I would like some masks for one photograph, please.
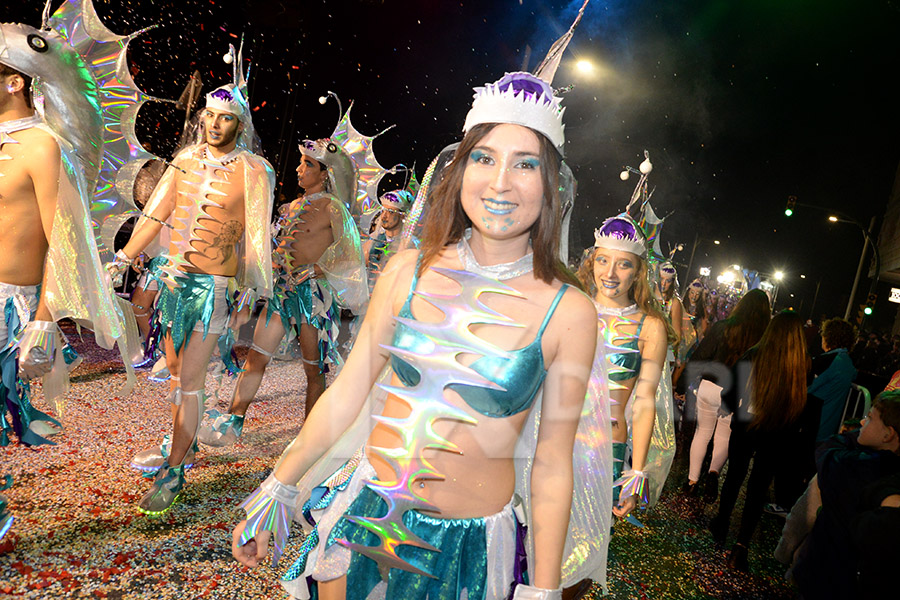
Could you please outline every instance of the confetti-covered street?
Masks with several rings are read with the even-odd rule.
[[[300,361],[272,361],[240,442],[232,449],[202,448],[196,466],[188,472],[188,485],[176,506],[161,518],[149,519],[138,512],[135,505],[150,483],[127,465],[133,454],[157,441],[170,425],[165,383],[148,381],[146,372],[139,372],[137,390],[126,399],[112,396],[125,380],[115,355],[96,349],[88,335],[76,347],[86,360],[73,374],[73,385],[62,417],[66,432],[54,438],[57,445],[31,449],[16,445],[0,449],[3,473],[13,475],[14,485],[6,492],[15,521],[12,530],[0,544],[0,598],[241,598],[284,598],[274,571],[266,566],[251,572],[230,558],[231,527],[243,516],[236,505],[265,478],[276,459],[302,423],[305,380]],[[611,544],[609,578],[612,599],[789,598],[794,596],[782,578],[783,569],[771,556],[782,521],[765,515],[751,551],[752,576],[734,575],[724,567],[724,551],[716,548],[704,526],[713,509],[684,499],[679,490],[683,477],[681,461],[677,460],[660,506],[641,516],[645,529],[618,522]],[[218,396],[230,399],[233,382],[225,378]],[[289,545],[281,565],[290,565],[299,543]],[[218,384],[210,371],[206,387],[211,393]],[[45,409],[38,389],[35,403]],[[293,539],[299,539],[299,527],[294,528]],[[600,598],[598,588],[588,597]]]

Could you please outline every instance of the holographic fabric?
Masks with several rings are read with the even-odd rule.
[[[278,315],[286,332],[293,330],[298,337],[300,333],[300,326],[304,323],[310,324],[317,330],[318,342],[318,361],[320,372],[327,373],[329,363],[339,367],[344,362],[340,355],[338,342],[340,319],[340,310],[335,301],[335,297],[327,282],[314,278],[306,279],[297,284],[291,284],[289,280],[282,275],[276,279],[273,297],[268,300],[266,311],[266,323],[270,320],[274,314]]]
[[[8,138],[10,133],[33,127],[53,136],[60,149],[59,181],[56,209],[45,262],[44,287],[41,292],[50,311],[53,322],[69,317],[79,325],[92,329],[97,343],[104,348],[110,349],[119,341],[126,338],[125,317],[111,290],[109,276],[101,266],[87,208],[87,185],[83,176],[82,166],[69,144],[48,127],[32,119],[23,119],[13,123],[4,123],[0,130]],[[64,360],[55,360],[53,369],[43,377],[43,388],[47,402],[57,406],[68,389],[68,374]],[[137,339],[121,345],[128,373],[125,387],[117,393],[128,394],[135,381],[127,357],[132,353],[124,347],[138,347]]]
[[[357,131],[350,121],[351,105],[341,119],[330,138],[335,143],[349,156],[355,167],[357,180],[355,194],[350,209],[351,214],[357,216],[368,210],[375,208],[378,204],[378,184],[387,171],[378,162],[374,154],[373,145],[373,140],[385,131],[375,136],[366,136]]]
[[[511,416],[529,408],[542,384],[546,375],[541,344],[543,334],[560,300],[569,286],[564,283],[553,300],[533,341],[523,348],[511,351],[504,357],[483,356],[468,366],[500,388],[470,387],[465,384],[449,384],[449,388],[457,392],[472,409],[485,416],[495,418]],[[406,323],[416,322],[409,307],[418,277],[414,275],[410,292],[399,313],[392,343],[394,347],[423,354],[428,353],[434,344],[429,337],[421,334]],[[418,372],[396,356],[392,356],[392,368],[404,384],[410,387],[417,385],[420,376]]]
[[[644,315],[638,311],[637,306],[632,304],[631,311],[623,314],[605,314],[601,308],[598,323],[599,335],[598,344],[603,343],[607,364],[607,372],[610,390],[623,390],[628,388],[619,382],[628,380],[637,377],[641,361],[640,352],[638,345],[640,330],[643,324]],[[632,334],[629,330],[633,325],[637,330]],[[632,318],[632,315],[639,315],[639,318]]]
[[[325,196],[331,200],[328,209],[333,241],[323,252],[315,264],[321,269],[338,305],[356,314],[364,313],[369,298],[365,264],[362,254],[359,231],[351,215],[338,198],[326,193],[319,193],[303,198],[306,202],[296,205],[285,215],[276,246],[274,260],[283,275],[287,280],[299,266],[294,264],[291,249],[295,236],[294,228],[303,222],[302,217],[305,203]]]
[[[563,585],[572,585],[587,576],[605,585],[606,549],[609,538],[612,492],[609,406],[604,367],[605,358],[601,350],[597,356],[577,432],[573,456],[574,486],[570,524],[567,531],[563,561]],[[443,385],[456,379],[473,380],[456,361],[454,356],[469,344],[457,339],[467,333],[466,322],[481,322],[485,309],[480,304],[454,296],[450,298],[436,298],[450,322],[418,324],[435,329],[428,331],[440,345],[438,352],[422,357],[422,366],[433,367],[421,377],[434,391],[389,386],[393,372],[385,367],[357,417],[341,437],[303,476],[297,484],[302,490],[311,490],[342,466],[368,439],[376,419],[380,421],[388,391],[415,406],[426,393],[441,399]],[[534,549],[530,494],[532,461],[537,443],[542,400],[539,393],[532,406],[515,448],[516,492],[522,500],[528,532],[525,543],[526,551],[532,554]],[[426,424],[445,412],[441,404],[431,401],[412,415],[405,423],[395,423],[404,440],[418,441],[417,446],[432,443]],[[361,490],[365,479],[375,478],[374,470],[365,471],[362,465],[345,494],[338,494],[331,509],[316,523],[321,536],[327,539],[326,528],[333,526]],[[308,566],[305,574],[327,579],[338,577],[348,569],[351,554],[335,543],[326,555],[316,551],[316,563]],[[454,277],[465,276],[463,288],[466,298],[472,298],[492,287],[507,287],[472,274],[449,271]],[[512,568],[516,551],[504,556],[488,549],[488,573],[500,573],[499,569]],[[504,589],[493,589],[489,598],[505,598],[509,595],[508,579],[490,577],[491,584],[499,583]],[[304,578],[299,578],[285,588],[298,598],[306,586]],[[418,369],[419,358],[404,354],[403,359]],[[449,363],[452,369],[441,368],[443,362]],[[281,458],[290,457],[290,447]],[[431,302],[433,298],[427,293],[424,298]],[[407,496],[414,498],[414,487]],[[402,512],[396,509],[393,514],[400,516]],[[488,318],[497,319],[496,315],[488,314]],[[308,498],[309,491],[300,495]]]
[[[46,421],[61,427],[60,423],[48,415],[34,408],[30,402],[30,386],[18,378],[18,349],[15,339],[29,320],[38,303],[37,286],[23,287],[0,283],[0,307],[3,311],[0,317],[0,446],[8,446],[11,442],[9,435],[13,431],[20,442],[28,446],[35,446],[45,444],[54,445],[51,441],[33,432],[29,427],[33,421]]]
[[[196,189],[191,198],[196,200],[193,211],[182,218],[176,217],[173,210],[167,221],[173,228],[162,227],[156,240],[144,249],[151,256],[165,255],[170,263],[161,269],[169,285],[177,285],[176,278],[185,265],[191,264],[185,258],[185,254],[194,250],[190,243],[197,240],[193,227],[203,213],[202,206],[216,206],[215,197],[221,193],[210,185],[223,179],[221,175],[243,167],[244,187],[244,231],[239,245],[240,257],[236,279],[237,287],[255,289],[259,297],[270,297],[272,293],[272,245],[269,220],[272,210],[275,172],[266,160],[245,150],[238,150],[226,160],[227,164],[207,157],[205,144],[184,148],[172,161],[147,203],[144,212],[150,214],[156,212],[163,203],[172,200],[178,177],[187,177],[187,168],[201,180],[189,182]],[[147,217],[141,217],[135,227],[135,232],[151,224],[160,227]]]
[[[465,593],[470,600],[479,600],[485,597],[488,575],[487,566],[485,518],[459,519],[443,519],[426,515],[415,509],[403,514],[403,527],[433,548],[440,548],[439,553],[419,546],[404,545],[399,551],[406,562],[414,567],[416,571],[392,569],[387,579],[386,597],[415,599],[440,598],[460,598]],[[353,553],[347,575],[348,597],[366,597],[382,579],[377,564],[360,554]],[[340,540],[340,544],[367,547],[378,543],[378,535],[354,525],[351,520],[344,518],[332,530],[325,546]],[[347,511],[351,515],[364,515],[373,521],[384,518],[389,507],[371,488],[365,487]],[[511,506],[504,509],[511,515]]]
[[[227,296],[228,278],[198,273],[181,273],[176,276],[177,286],[175,290],[165,285],[159,292],[154,313],[154,320],[160,325],[160,338],[170,334],[177,354],[189,341],[192,334],[199,325],[205,340],[207,334],[221,335],[224,331],[230,309],[230,302]]]
[[[371,447],[370,452],[377,454],[395,473],[390,481],[371,480],[367,486],[387,503],[388,510],[383,517],[374,518],[363,515],[348,517],[353,523],[377,536],[379,542],[374,546],[348,543],[349,549],[375,560],[385,581],[391,568],[410,570],[421,575],[426,574],[398,556],[398,549],[405,546],[413,546],[434,551],[433,547],[413,533],[403,522],[404,513],[411,510],[437,511],[436,507],[419,495],[417,482],[426,479],[442,479],[426,456],[425,449],[459,452],[458,446],[434,432],[434,422],[443,419],[475,425],[477,421],[445,400],[443,392],[450,384],[459,383],[480,387],[501,388],[459,362],[456,357],[463,353],[494,357],[505,357],[509,354],[473,334],[469,328],[473,323],[516,326],[510,319],[486,307],[478,298],[481,294],[490,292],[515,296],[521,296],[513,288],[468,272],[434,268],[435,272],[459,283],[460,291],[457,295],[439,296],[422,292],[417,293],[444,314],[443,321],[431,323],[402,319],[404,325],[436,342],[434,348],[425,354],[388,345],[384,348],[418,371],[420,378],[418,384],[409,387],[388,385],[383,388],[410,406],[411,412],[408,417],[401,419],[380,415],[373,418],[382,425],[398,434],[403,443],[400,449]]]
[[[671,387],[671,374],[667,360],[665,363],[655,398],[655,407],[656,413],[651,441],[643,471],[649,480],[649,490],[646,496],[651,506],[658,500],[672,463],[675,449],[674,420],[674,402]],[[628,359],[623,355],[640,353],[637,346],[640,327],[644,315],[634,306],[628,314],[604,314],[600,308],[599,323],[600,338],[598,344],[603,343],[607,358],[607,366],[610,390],[627,390],[628,387],[618,383],[638,376],[638,370],[630,368],[636,359]],[[631,432],[630,400],[626,409],[626,417]],[[630,329],[636,326],[635,332],[631,334]],[[638,491],[644,492],[644,488],[640,487]],[[617,403],[611,398],[610,403]],[[639,313],[641,318],[635,318]]]
[[[112,238],[121,224],[135,208],[131,198],[134,180],[143,163],[154,157],[140,146],[134,131],[136,115],[144,102],[153,99],[139,90],[132,80],[126,55],[128,43],[142,32],[122,37],[107,29],[98,17],[90,0],[67,0],[43,25],[42,31],[20,24],[0,24],[0,58],[4,63],[33,77],[36,108],[46,124],[73,147],[82,174],[98,246],[105,256],[112,257]],[[47,51],[38,53],[31,46],[29,38],[42,42]]]
[[[524,574],[517,575],[515,560],[517,556],[517,535],[524,532],[517,522],[511,503],[494,515],[470,519],[442,519],[411,510],[404,518],[404,524],[433,542],[443,552],[431,552],[418,548],[404,548],[421,569],[440,574],[434,578],[392,568],[387,582],[382,580],[376,563],[346,549],[336,541],[348,534],[364,543],[376,541],[375,535],[353,525],[345,517],[348,513],[377,515],[385,512],[386,504],[364,484],[376,475],[361,449],[342,467],[314,489],[302,512],[307,521],[315,525],[301,545],[299,558],[281,579],[282,586],[295,598],[309,598],[308,581],[328,580],[347,575],[347,598],[379,597],[413,599],[438,598],[482,598],[486,600],[505,600],[509,595],[512,582],[525,580]]]
[[[299,492],[297,488],[280,483],[274,476],[270,475],[257,490],[241,503],[240,507],[247,512],[247,522],[238,544],[243,545],[249,542],[262,530],[267,530],[273,533],[272,568],[276,566],[286,543],[290,529],[290,519],[296,505]]]
[[[671,467],[676,449],[674,415],[674,397],[672,389],[672,380],[670,366],[666,360],[655,399],[655,421],[649,450],[643,471],[647,476],[649,485],[648,496],[649,507],[655,505],[658,501]]]

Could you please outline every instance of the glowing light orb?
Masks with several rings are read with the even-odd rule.
[[[581,59],[576,62],[576,67],[579,72],[586,74],[592,73],[594,70],[594,65],[590,61],[585,59]]]

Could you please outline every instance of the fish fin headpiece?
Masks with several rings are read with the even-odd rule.
[[[409,211],[414,199],[413,194],[406,190],[395,190],[384,193],[379,199],[381,206],[386,210],[398,213],[404,214]]]
[[[647,259],[647,250],[646,237],[638,224],[625,212],[604,221],[600,228],[595,230],[595,247],[605,248],[632,253],[643,259]]]
[[[310,156],[326,166],[328,173],[328,190],[346,205],[353,218],[358,222],[362,214],[378,207],[378,184],[387,172],[378,162],[374,154],[373,145],[374,139],[391,129],[393,125],[373,136],[362,135],[351,123],[350,116],[353,103],[343,115],[329,138],[317,140],[303,140],[300,145],[301,154]],[[334,97],[340,107],[340,101],[334,93],[328,92],[329,96]],[[328,97],[321,97],[319,102],[323,104]]]
[[[45,7],[43,28],[39,30],[24,24],[0,23],[0,62],[32,77],[35,109],[54,133],[72,146],[84,174],[91,203],[91,215],[101,257],[112,258],[112,238],[126,215],[134,214],[133,187],[138,172],[145,162],[156,157],[142,148],[135,135],[135,120],[142,103],[153,98],[138,89],[131,76],[126,57],[128,44],[145,30],[126,36],[117,35],[105,27],[97,15],[91,0],[68,0],[49,17],[50,1]]]

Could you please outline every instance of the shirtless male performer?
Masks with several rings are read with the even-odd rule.
[[[31,405],[24,385],[17,384],[19,366],[17,362],[19,348],[15,344],[15,336],[21,331],[57,331],[44,298],[38,299],[38,291],[44,277],[44,263],[48,248],[56,209],[60,159],[60,148],[51,134],[37,127],[41,120],[34,115],[30,90],[31,78],[0,63],[0,257],[0,350],[0,393],[1,417],[9,410],[12,428],[3,417],[0,445],[9,445],[8,431],[14,430],[20,441],[28,446],[50,443],[35,431],[39,421],[59,423]],[[21,357],[23,379],[27,380],[48,373],[52,364],[49,360],[35,364],[23,353]],[[40,353],[39,346],[32,346],[32,353]]]
[[[44,436],[58,432],[59,423],[30,404],[28,380],[44,376],[44,397],[51,405],[67,390],[68,372],[62,353],[63,339],[55,320],[68,316],[93,329],[98,343],[111,347],[122,328],[107,278],[101,267],[87,213],[89,199],[84,197],[86,186],[76,166],[76,150],[40,119],[33,109],[30,76],[0,62],[0,376],[0,446],[9,445],[12,431],[24,445],[50,444]],[[58,219],[65,222],[61,234],[53,236],[54,224]],[[69,270],[77,261],[78,269]]]
[[[358,229],[346,207],[350,198],[340,199],[328,192],[337,180],[349,181],[354,178],[351,160],[342,149],[329,140],[303,142],[301,161],[297,169],[299,184],[304,193],[290,204],[284,217],[273,259],[275,266],[275,289],[267,308],[257,321],[253,343],[238,380],[228,413],[209,410],[210,419],[202,425],[199,440],[205,444],[219,447],[233,444],[242,433],[245,415],[259,388],[267,365],[286,332],[292,329],[298,335],[307,383],[305,406],[307,415],[325,388],[325,375],[328,363],[342,364],[337,342],[341,307],[358,314],[363,311],[368,295]]]
[[[379,199],[382,209],[371,232],[363,244],[363,256],[365,256],[370,294],[389,257],[399,249],[391,247],[394,243],[399,241],[405,218],[414,200],[413,194],[405,190],[395,190],[384,193]],[[417,242],[413,239],[413,244],[417,246]]]
[[[170,441],[135,455],[132,466],[157,473],[152,486],[138,506],[143,513],[156,516],[171,507],[183,488],[186,467],[193,463],[192,449],[204,410],[206,370],[220,335],[226,332],[232,311],[229,285],[235,279],[240,293],[230,321],[233,326],[248,318],[254,295],[269,297],[272,291],[271,246],[269,223],[273,201],[274,171],[266,160],[247,149],[252,139],[252,123],[244,83],[224,85],[208,94],[200,117],[204,142],[184,149],[175,158],[154,191],[127,245],[118,252],[110,268],[118,275],[158,237],[168,263],[159,269],[163,280],[156,309],[171,378],[169,400],[173,405],[173,434]]]

